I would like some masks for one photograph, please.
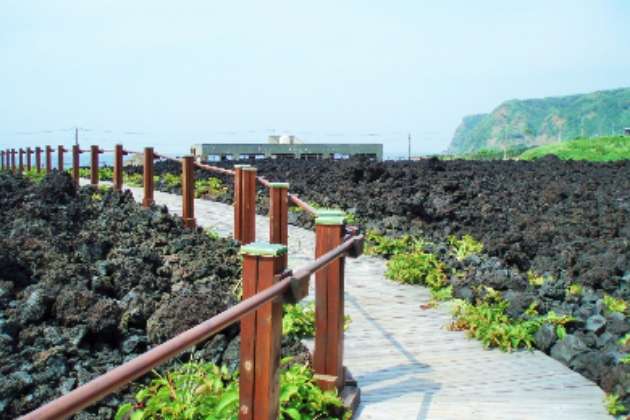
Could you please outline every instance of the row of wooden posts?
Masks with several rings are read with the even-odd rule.
[[[243,259],[243,300],[252,297],[279,281],[282,276],[287,274],[288,210],[291,198],[300,203],[298,199],[288,194],[289,183],[269,182],[258,177],[256,168],[246,165],[235,165],[233,171],[195,163],[192,156],[181,157],[182,217],[185,227],[196,227],[194,212],[194,166],[223,173],[234,173],[234,238],[240,242]],[[279,367],[282,330],[282,300],[276,299],[266,303],[241,319],[240,370],[240,401],[239,418],[244,419],[277,419],[279,407]],[[349,382],[343,365],[344,321],[344,256],[340,255],[315,274],[315,298],[316,318],[313,366],[317,383],[322,389],[343,391],[345,385],[357,385]],[[340,245],[348,237],[343,212],[336,210],[324,210],[316,213],[316,240],[315,257],[319,258]],[[117,144],[112,151],[101,150],[97,145],[90,148],[90,184],[99,185],[99,155],[105,152],[114,152],[113,189],[120,191],[123,186],[123,156],[129,153]],[[257,180],[269,188],[269,242],[256,242],[256,192]],[[154,203],[153,160],[165,157],[155,154],[153,148],[147,147],[144,151],[143,185],[144,189],[143,206],[148,208]],[[16,149],[0,152],[3,171],[23,172],[23,149],[19,149],[19,158],[17,168],[15,163]],[[79,185],[79,155],[87,151],[74,144],[72,148],[72,178]],[[45,146],[46,172],[52,171],[52,147]],[[64,170],[63,154],[69,150],[59,145],[57,169]],[[41,171],[41,147],[35,149],[35,170]],[[293,291],[296,301],[307,295],[307,289]],[[30,170],[31,148],[26,148],[26,169]]]

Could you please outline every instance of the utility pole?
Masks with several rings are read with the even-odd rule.
[[[408,160],[411,161],[411,135],[409,132],[408,137]]]

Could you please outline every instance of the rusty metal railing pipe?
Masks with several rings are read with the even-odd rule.
[[[316,209],[297,197],[296,195],[289,193],[288,196],[289,200],[299,207],[301,208],[312,215],[317,215],[317,213]]]
[[[214,166],[210,165],[203,164],[195,162],[194,166],[200,169],[221,174],[233,176],[235,175],[235,171],[227,169]]]

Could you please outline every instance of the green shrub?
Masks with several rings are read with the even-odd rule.
[[[534,335],[543,324],[548,323],[556,326],[556,333],[561,340],[566,333],[564,325],[573,319],[567,316],[560,316],[551,311],[544,316],[540,316],[517,319],[512,319],[505,313],[509,303],[501,298],[499,294],[488,287],[488,295],[476,305],[463,301],[458,302],[454,310],[455,319],[450,326],[450,330],[467,330],[471,336],[481,341],[485,347],[497,347],[505,351],[509,351],[522,347],[531,348],[534,340]]]
[[[134,187],[142,187],[143,185],[143,175],[134,173],[135,174],[130,174],[124,173],[123,178],[125,184]]]
[[[191,362],[184,364],[162,376],[158,374],[149,385],[140,389],[135,396],[136,404],[126,403],[118,408],[115,419],[120,420],[129,415],[132,420],[157,419],[237,419],[239,410],[239,398],[238,375],[228,373],[227,369],[210,363]],[[295,364],[287,368],[286,364],[287,360],[283,360],[280,378],[280,419],[300,419],[331,418],[343,404],[336,392],[331,391],[321,391],[314,381],[312,370],[305,365]]]
[[[415,238],[408,235],[404,235],[397,237],[391,237],[380,234],[373,230],[371,230],[366,233],[366,240],[365,253],[369,255],[381,255],[387,257],[403,253],[418,251],[422,251],[426,245],[426,241],[421,238]]]
[[[315,302],[311,302],[306,304],[285,304],[283,307],[283,335],[291,335],[300,338],[309,338],[314,336],[315,332]],[[349,315],[344,315],[344,330],[347,330],[351,322],[351,319]]]
[[[105,181],[112,181],[113,179],[113,168],[109,167],[101,167],[99,170],[99,179]]]
[[[624,313],[628,306],[624,300],[615,298],[609,295],[604,295],[603,299],[603,303],[606,308],[609,312],[615,312]]]
[[[628,333],[622,337],[618,342],[621,346],[630,346],[630,333]]]
[[[315,330],[315,306],[312,302],[309,304],[285,304],[283,307],[283,312],[282,327],[283,335],[293,335],[301,338],[306,337],[313,337]]]
[[[539,287],[543,285],[545,281],[544,277],[535,273],[529,270],[527,274],[528,282],[530,285],[535,287]]]
[[[195,182],[195,197],[200,198],[206,196],[211,198],[215,198],[227,192],[227,188],[219,178],[213,177],[205,179],[197,179]]]
[[[436,289],[432,288],[430,291],[432,296],[432,300],[435,302],[445,301],[449,300],[453,298],[453,292],[452,287],[450,284],[449,286]]]
[[[451,247],[453,252],[458,260],[462,260],[472,255],[481,253],[483,250],[483,244],[477,241],[470,235],[463,235],[460,240],[455,236],[452,235],[448,237],[448,242]]]
[[[46,171],[42,170],[38,172],[34,169],[30,169],[32,170],[25,171],[23,172],[23,176],[35,183],[38,183],[42,181],[46,175]]]
[[[164,173],[160,178],[161,182],[163,183],[165,187],[169,189],[173,189],[180,188],[181,184],[181,177],[175,174],[169,173]]]
[[[435,255],[420,251],[410,253],[396,254],[388,261],[387,266],[386,276],[395,281],[408,284],[423,284],[433,289],[440,289],[446,285],[445,267],[438,259]]]
[[[618,395],[614,394],[606,394],[604,398],[604,403],[608,411],[611,415],[615,416],[623,414],[627,412],[627,408],[622,404]]]
[[[569,295],[575,296],[579,296],[581,295],[583,291],[583,287],[579,284],[575,283],[573,283],[568,287],[567,291]]]

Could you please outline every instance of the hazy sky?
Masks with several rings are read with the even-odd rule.
[[[72,143],[71,127],[80,126],[82,143],[152,145],[171,153],[183,152],[193,143],[203,141],[265,141],[269,133],[295,133],[309,142],[360,141],[384,143],[387,155],[406,154],[406,135],[412,132],[415,153],[444,151],[463,115],[490,111],[503,100],[579,93],[630,85],[630,0],[538,1],[309,1],[160,1],[0,0],[0,146]]]

